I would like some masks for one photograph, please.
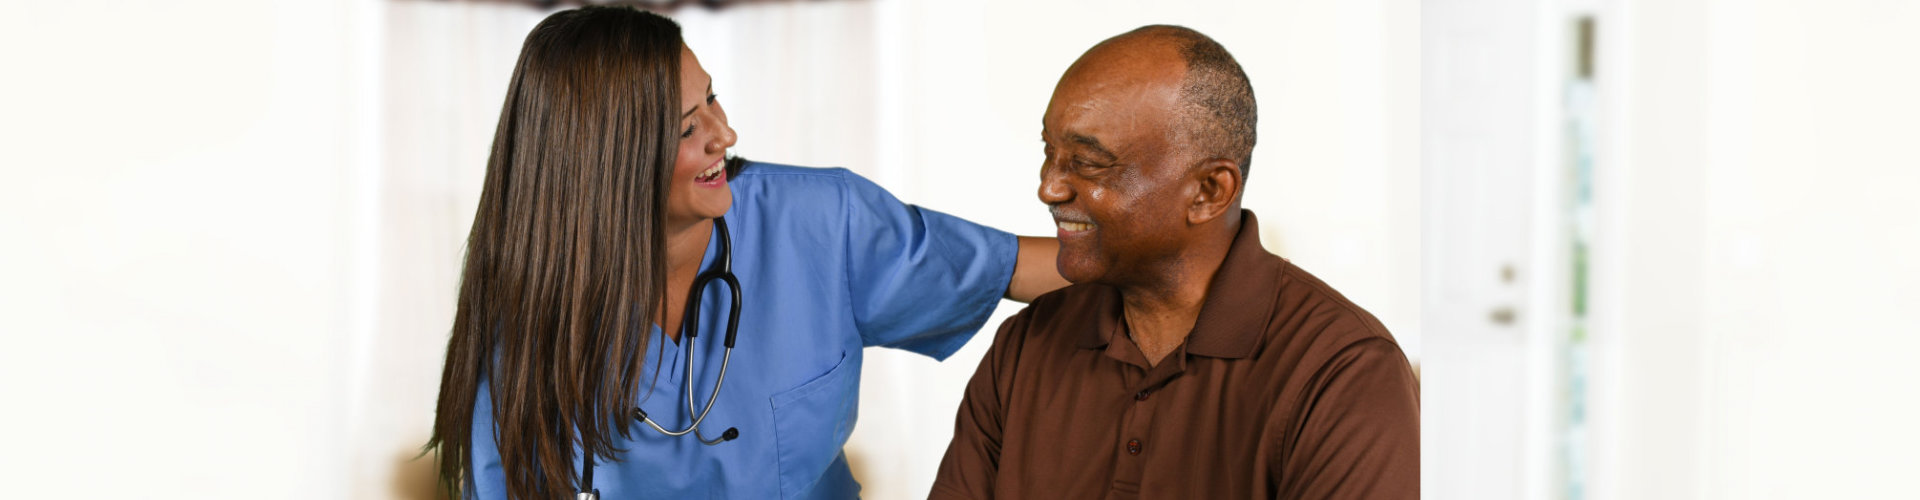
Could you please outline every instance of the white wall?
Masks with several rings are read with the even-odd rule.
[[[1560,169],[1559,65],[1568,11],[1598,14],[1600,147],[1597,151],[1591,347],[1587,499],[1908,498],[1914,494],[1907,472],[1919,467],[1920,429],[1912,424],[1920,393],[1905,387],[1920,376],[1912,355],[1920,350],[1916,251],[1920,251],[1920,153],[1912,146],[1920,132],[1920,68],[1908,62],[1920,41],[1920,4],[1893,1],[1559,0],[1544,2],[1478,1],[1425,5],[1428,133],[1426,173],[1438,195],[1428,197],[1428,283],[1438,292],[1428,302],[1426,494],[1436,498],[1566,498],[1555,485],[1561,432],[1533,422],[1561,418],[1556,384],[1557,352],[1523,346],[1565,331],[1523,319],[1524,332],[1461,332],[1449,291],[1505,300],[1472,281],[1480,270],[1459,270],[1453,263],[1529,257],[1523,246],[1565,248],[1564,220],[1532,225],[1531,242],[1446,254],[1484,244],[1483,228],[1499,239],[1529,232],[1501,208],[1510,202],[1500,190],[1474,192],[1474,186],[1551,190],[1554,184],[1485,177],[1527,150],[1549,152],[1532,159],[1538,173]],[[1484,304],[1462,300],[1467,316],[1480,315]],[[1530,132],[1515,110],[1535,109]],[[1559,258],[1535,249],[1533,261]],[[1462,333],[1495,333],[1488,342]],[[1557,202],[1533,210],[1561,211]]]
[[[373,121],[357,29],[368,3],[232,0],[109,3],[9,2],[0,16],[0,59],[7,68],[0,99],[0,281],[0,402],[0,481],[14,498],[77,496],[101,498],[345,497],[346,335],[355,323],[355,292],[366,285],[359,253],[361,204],[369,201],[355,183],[372,151],[357,128]]]
[[[1620,339],[1614,359],[1612,450],[1604,461],[1605,498],[1882,498],[1913,493],[1906,472],[1919,467],[1920,429],[1910,423],[1920,407],[1920,393],[1904,387],[1920,377],[1913,355],[1920,350],[1916,252],[1920,252],[1919,152],[1913,146],[1920,133],[1920,69],[1910,64],[1912,47],[1920,46],[1920,4],[1859,0],[1833,2],[1737,1],[1632,2],[1625,18],[1627,88],[1616,146],[1624,170],[1610,182],[1617,207],[1609,222],[1618,252],[1607,297],[1616,307],[1602,310]]]

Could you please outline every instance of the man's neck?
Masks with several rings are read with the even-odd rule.
[[[1149,366],[1154,366],[1184,343],[1197,319],[1199,311],[1205,300],[1204,285],[1196,294],[1182,289],[1172,294],[1159,294],[1136,290],[1122,289],[1123,315],[1130,338],[1145,357]]]
[[[1157,280],[1143,284],[1118,286],[1123,301],[1123,314],[1131,338],[1144,355],[1150,366],[1157,364],[1187,340],[1207,299],[1207,291],[1213,277],[1224,261],[1231,239],[1215,244],[1200,244],[1188,249],[1157,273]]]

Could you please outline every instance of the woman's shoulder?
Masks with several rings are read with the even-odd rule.
[[[744,217],[755,214],[761,217],[792,222],[792,218],[836,217],[847,204],[849,188],[857,174],[843,168],[821,168],[757,162],[748,162],[734,178],[728,180],[734,199],[733,215]]]
[[[885,192],[884,188],[855,172],[842,167],[811,167],[749,161],[736,177],[730,181],[737,197],[789,203],[807,203],[827,201],[847,202],[850,196],[856,199],[866,198]]]
[[[749,161],[741,170],[735,180],[744,183],[784,182],[798,180],[815,180],[830,183],[844,183],[850,178],[855,178],[859,176],[846,168],[836,167],[813,167]]]

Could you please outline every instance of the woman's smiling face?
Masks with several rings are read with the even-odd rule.
[[[712,91],[712,79],[704,70],[692,50],[683,46],[680,75],[681,113],[679,146],[667,198],[667,219],[670,227],[682,227],[724,215],[731,206],[732,198],[725,169],[726,150],[738,140],[734,131],[728,126],[726,114]]]

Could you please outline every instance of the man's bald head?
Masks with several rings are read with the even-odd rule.
[[[1180,93],[1182,109],[1178,110],[1179,123],[1171,127],[1171,132],[1177,134],[1203,155],[1236,160],[1244,176],[1249,173],[1251,152],[1256,140],[1257,105],[1249,80],[1240,65],[1224,47],[1206,35],[1186,27],[1170,25],[1148,25],[1116,36],[1100,43],[1083,56],[1084,60],[1104,51],[1117,51],[1117,56],[1126,57],[1143,46],[1162,45],[1174,50],[1186,66]]]

